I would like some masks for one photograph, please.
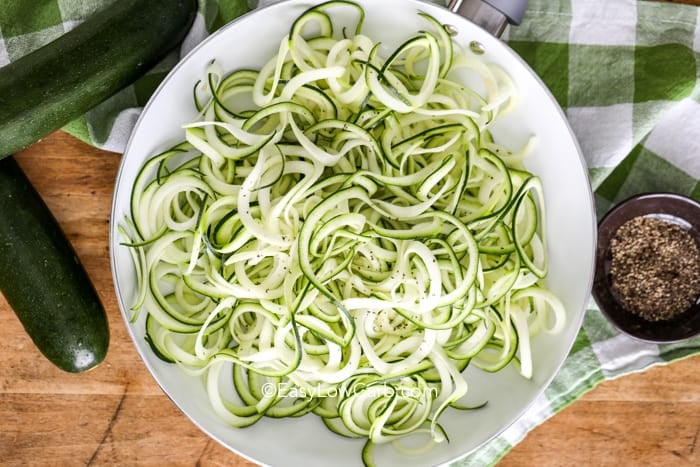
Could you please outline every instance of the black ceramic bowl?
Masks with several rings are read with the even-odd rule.
[[[642,216],[654,217],[676,223],[691,234],[700,248],[700,203],[688,197],[670,193],[648,193],[634,196],[618,204],[605,215],[599,223],[593,296],[602,312],[617,328],[631,336],[645,341],[661,343],[666,342],[675,342],[690,338],[700,334],[700,300],[696,300],[689,308],[669,319],[657,321],[649,321],[623,308],[611,286],[611,257],[610,242],[619,228],[629,220]]]

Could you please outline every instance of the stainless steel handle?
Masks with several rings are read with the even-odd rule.
[[[453,12],[458,14],[470,20],[491,33],[496,37],[500,37],[508,23],[518,25],[521,21],[527,7],[528,0],[450,0],[447,7]]]

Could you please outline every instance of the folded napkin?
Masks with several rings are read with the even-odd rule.
[[[615,204],[633,194],[654,191],[670,191],[700,199],[700,68],[700,9],[692,6],[629,0],[531,0],[522,25],[508,29],[504,38],[541,76],[563,108],[578,139],[588,165],[599,217]],[[640,342],[621,334],[605,320],[592,299],[575,345],[558,376],[523,417],[487,445],[454,465],[493,465],[531,430],[603,381],[700,353],[700,337],[679,344],[657,345]],[[226,22],[257,6],[256,0],[200,0],[200,12],[180,51],[173,53],[139,81],[67,126],[65,130],[90,144],[111,151],[122,152],[140,109],[170,68],[195,45]],[[34,0],[30,9],[24,0],[4,0],[0,18],[0,67],[67,31],[97,9],[114,0]]]

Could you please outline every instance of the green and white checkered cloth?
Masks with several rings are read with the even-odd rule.
[[[584,152],[596,198],[599,217],[613,205],[637,192],[670,191],[700,199],[700,30],[700,9],[692,6],[629,0],[532,0],[522,25],[507,30],[505,38],[544,80],[565,111]],[[486,465],[495,463],[530,430],[603,381],[700,353],[700,337],[679,344],[657,345],[640,342],[619,333],[604,319],[592,299],[574,347],[558,377],[524,416],[500,436],[456,465]],[[95,146],[121,153],[142,105],[175,62],[212,31],[258,4],[255,0],[200,0],[200,13],[181,50],[172,54],[143,79],[66,127],[66,131]],[[30,8],[25,0],[0,0],[0,67],[69,30],[94,11],[115,0],[33,0]]]
[[[700,200],[700,19],[700,7],[629,0],[532,0],[522,25],[509,30],[506,39],[543,79],[563,108],[580,144],[588,165],[599,218],[615,204],[634,194],[659,191],[675,192]],[[603,381],[700,353],[700,337],[676,344],[657,345],[641,342],[621,334],[604,318],[592,298],[580,332],[565,365],[552,383],[524,416],[500,436],[457,465],[488,465],[496,462],[531,429],[558,412]]]

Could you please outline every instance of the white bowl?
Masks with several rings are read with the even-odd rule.
[[[475,39],[485,46],[485,60],[497,62],[515,78],[522,100],[521,105],[494,130],[497,140],[507,140],[515,147],[533,133],[539,135],[539,143],[527,167],[542,178],[548,222],[546,232],[550,258],[548,287],[560,297],[568,312],[566,327],[560,335],[538,335],[533,342],[534,375],[531,380],[524,379],[512,365],[495,374],[487,374],[470,367],[468,373],[470,401],[489,400],[488,407],[474,411],[447,411],[440,419],[450,437],[450,442],[441,444],[425,456],[385,459],[388,465],[419,465],[447,463],[477,449],[517,420],[553,378],[569,352],[580,326],[592,284],[596,231],[594,206],[586,169],[577,144],[561,110],[543,84],[516,54],[491,35],[440,7],[416,0],[358,0],[367,13],[363,33],[389,44],[396,44],[425,26],[415,12],[425,11],[444,23],[456,26],[461,31],[455,39],[463,44]],[[182,125],[193,120],[196,112],[191,103],[192,85],[200,78],[208,63],[215,58],[227,72],[240,68],[260,67],[264,61],[275,53],[280,40],[288,30],[292,20],[309,6],[308,2],[287,1],[270,6],[236,20],[208,38],[179,63],[159,87],[139,118],[119,168],[112,211],[110,245],[115,286],[124,319],[139,354],[157,382],[182,412],[206,433],[241,456],[269,465],[346,466],[361,464],[360,450],[363,442],[341,438],[326,429],[316,416],[280,420],[264,419],[250,428],[238,429],[229,427],[214,414],[199,378],[187,376],[176,367],[160,361],[145,342],[143,322],[130,323],[128,310],[135,297],[135,271],[127,248],[119,245],[120,239],[117,228],[129,211],[130,190],[138,170],[147,158],[183,139]]]

